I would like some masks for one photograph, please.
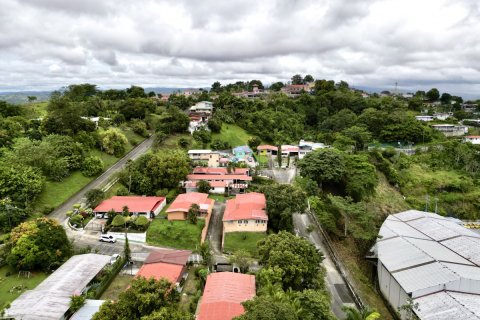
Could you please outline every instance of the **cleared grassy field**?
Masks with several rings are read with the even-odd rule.
[[[212,134],[212,140],[216,139],[228,142],[230,143],[232,147],[244,145],[247,145],[248,139],[252,137],[252,135],[248,134],[245,130],[236,125],[230,124],[223,124],[222,127],[221,132]]]
[[[205,224],[204,220],[199,219],[196,225],[190,223],[186,221],[170,221],[163,219],[157,218],[152,221],[147,231],[147,243],[151,245],[181,249],[195,250],[200,244],[200,239],[202,230]]]
[[[238,250],[244,250],[250,253],[254,257],[258,256],[257,245],[256,247],[258,241],[263,239],[267,236],[265,233],[247,232],[232,232],[225,234],[224,247],[224,252],[229,253],[233,253]]]
[[[103,300],[111,300],[116,301],[121,293],[125,291],[133,280],[134,276],[130,275],[118,274],[107,289],[102,295],[100,299]]]
[[[40,272],[32,272],[30,278],[18,277],[18,271],[11,270],[8,266],[0,267],[0,308],[7,303],[11,302],[17,298],[22,293],[27,290],[33,289],[41,282],[47,277],[47,274]],[[10,273],[9,277],[6,273]]]

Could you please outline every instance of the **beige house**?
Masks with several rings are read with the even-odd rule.
[[[219,167],[220,154],[211,150],[189,150],[188,153],[189,157],[195,165],[196,164],[205,164],[209,167]]]
[[[200,208],[200,218],[204,218],[210,215],[212,211],[214,203],[214,199],[209,199],[207,194],[195,192],[189,192],[191,193],[182,194],[178,195],[176,199],[171,203],[170,207],[166,210],[167,214],[168,220],[186,220],[189,210],[193,204],[197,204]]]
[[[226,207],[223,218],[223,230],[224,234],[228,232],[267,232],[267,227],[268,217],[266,211],[266,199],[264,195],[265,194],[253,192],[254,193],[239,194],[233,199],[227,201]]]

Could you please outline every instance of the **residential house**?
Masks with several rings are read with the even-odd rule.
[[[207,150],[203,149],[205,150],[189,150],[188,153],[189,158],[191,159],[195,166],[196,165],[201,164],[205,164],[209,167],[219,167],[220,163],[220,154],[217,152],[211,150]]]
[[[415,116],[415,117],[417,120],[427,122],[435,120],[439,120],[444,121],[446,120],[454,114],[452,113],[436,113],[432,115],[423,115]]]
[[[191,251],[187,250],[179,250],[157,249],[159,250],[152,251],[146,259],[143,265],[137,273],[136,277],[145,277],[146,279],[153,278],[156,280],[165,279],[172,283],[175,287],[179,288],[181,280],[187,276],[187,267],[186,267]]]
[[[196,320],[230,320],[241,315],[245,312],[242,302],[252,299],[256,295],[255,279],[254,275],[229,272],[219,272],[209,274],[207,278],[204,291],[198,308],[198,312],[196,316]]]
[[[199,113],[212,114],[213,112],[214,106],[213,108],[213,103],[208,101],[203,101],[196,103],[194,106],[190,107],[190,112],[195,112]]]
[[[232,149],[232,152],[235,157],[239,159],[243,159],[247,157],[251,157],[253,155],[253,151],[247,146],[239,146]]]
[[[298,156],[299,154],[299,148],[298,146],[290,145],[282,145],[281,148],[281,153],[283,157],[291,157]]]
[[[233,199],[227,200],[223,218],[223,233],[234,232],[267,232],[267,227],[268,217],[266,211],[266,199],[264,194],[255,192],[251,192],[253,193],[239,194]]]
[[[205,217],[211,214],[212,208],[213,210],[214,200],[208,198],[208,194],[195,192],[189,192],[191,193],[179,194],[166,211],[168,220],[186,220],[189,210],[193,204],[197,204],[200,208],[200,217]]]
[[[200,95],[202,92],[202,90],[198,89],[191,88],[183,90],[182,94],[187,97],[196,95]]]
[[[467,136],[465,137],[464,138],[464,142],[469,142],[476,145],[480,144],[480,136]]]
[[[463,111],[472,113],[478,110],[478,104],[472,103],[463,103],[461,106],[461,107]]]
[[[281,90],[284,93],[293,95],[298,94],[305,92],[309,93],[312,87],[310,84],[301,84],[295,85],[291,84],[283,87]]]
[[[76,255],[72,257],[68,260],[49,276],[34,289],[25,291],[15,300],[11,304],[6,311],[6,319],[39,320],[62,320],[66,319],[66,314],[70,308],[71,300],[71,295],[79,295],[87,291],[95,277],[110,264],[111,256],[89,253],[88,254]]]
[[[420,121],[429,122],[434,120],[435,118],[434,116],[428,115],[421,115],[419,116],[415,116],[416,120]]]
[[[209,182],[212,188],[211,193],[223,194],[228,192],[237,193],[245,192],[248,187],[248,182],[252,181],[252,177],[247,174],[191,174],[187,176],[187,180],[184,185],[187,193],[189,192],[196,191],[196,183],[201,180],[204,180]]]
[[[326,144],[316,142],[306,141],[302,139],[299,143],[298,148],[299,148],[298,153],[299,159],[303,159],[304,156],[312,151],[319,149],[327,148]]]
[[[128,207],[130,213],[134,215],[143,215],[149,218],[154,218],[164,208],[166,204],[166,200],[164,197],[128,196],[115,196],[107,200],[102,201],[93,211],[96,214],[103,214],[107,213],[112,210],[118,213],[122,213],[124,206]]]
[[[468,133],[468,128],[465,126],[459,126],[451,124],[435,124],[437,125],[432,125],[432,128],[443,133],[445,136],[449,137],[458,136],[462,136],[467,133]]]
[[[271,145],[259,145],[257,148],[257,153],[261,155],[269,156],[273,155],[277,155],[278,149],[278,147]]]

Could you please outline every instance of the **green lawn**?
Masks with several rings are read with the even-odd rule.
[[[195,270],[201,268],[197,267],[189,266],[187,272],[188,272],[188,276],[185,282],[180,300],[179,306],[182,310],[186,311],[195,312],[196,304],[198,295],[200,294],[198,290],[199,286],[199,279],[195,275]]]
[[[264,166],[268,166],[268,156],[264,155],[256,155],[254,156],[257,161],[260,165]]]
[[[208,198],[213,199],[216,201],[222,202],[226,202],[226,200],[234,198],[236,196],[229,196],[225,197],[224,195],[212,194],[211,193],[208,197]]]
[[[250,253],[255,258],[258,254],[256,245],[258,241],[263,239],[266,237],[266,233],[248,232],[232,232],[225,234],[224,247],[224,252],[229,253],[233,253],[238,250],[244,250]]]
[[[236,125],[230,124],[225,124],[225,122],[222,126],[221,132],[212,134],[212,140],[216,139],[229,142],[232,147],[247,145],[249,139],[253,135],[248,134],[245,130]]]
[[[46,208],[56,208],[83,188],[83,187],[96,178],[97,177],[85,177],[80,171],[76,171],[64,180],[59,182],[49,181],[46,182],[42,192],[36,202],[35,208],[42,211]],[[112,155],[107,154],[96,149],[89,151],[89,155],[99,156],[104,163],[104,170],[106,170],[114,164],[120,159]],[[133,149],[133,145],[129,142],[133,140],[140,142],[145,139],[125,128],[121,131],[130,139],[126,149],[126,153]]]
[[[169,221],[161,218],[157,218],[152,221],[147,231],[147,243],[151,245],[181,249],[187,249],[194,250],[199,246],[200,242],[201,233],[205,223],[205,221],[199,218],[197,225],[194,225],[186,221]]]
[[[100,299],[103,300],[113,300],[113,301],[117,300],[119,295],[128,288],[134,277],[134,276],[130,275],[118,274],[109,286],[102,295]]]
[[[42,272],[32,272],[30,278],[18,277],[18,271],[11,270],[8,266],[0,267],[0,309],[6,302],[11,302],[17,298],[20,294],[27,290],[33,289],[48,276]],[[7,272],[12,274],[6,277]]]

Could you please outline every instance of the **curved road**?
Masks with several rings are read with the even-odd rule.
[[[48,216],[51,218],[57,219],[61,224],[66,218],[65,213],[72,209],[73,205],[77,203],[81,203],[83,198],[85,197],[85,193],[90,190],[96,188],[100,188],[106,185],[109,181],[112,176],[122,170],[128,160],[134,160],[148,151],[151,147],[153,143],[154,136],[152,136],[145,140],[133,149],[122,158],[109,168],[101,175],[97,178],[89,183],[78,192],[57,208],[51,213]]]

